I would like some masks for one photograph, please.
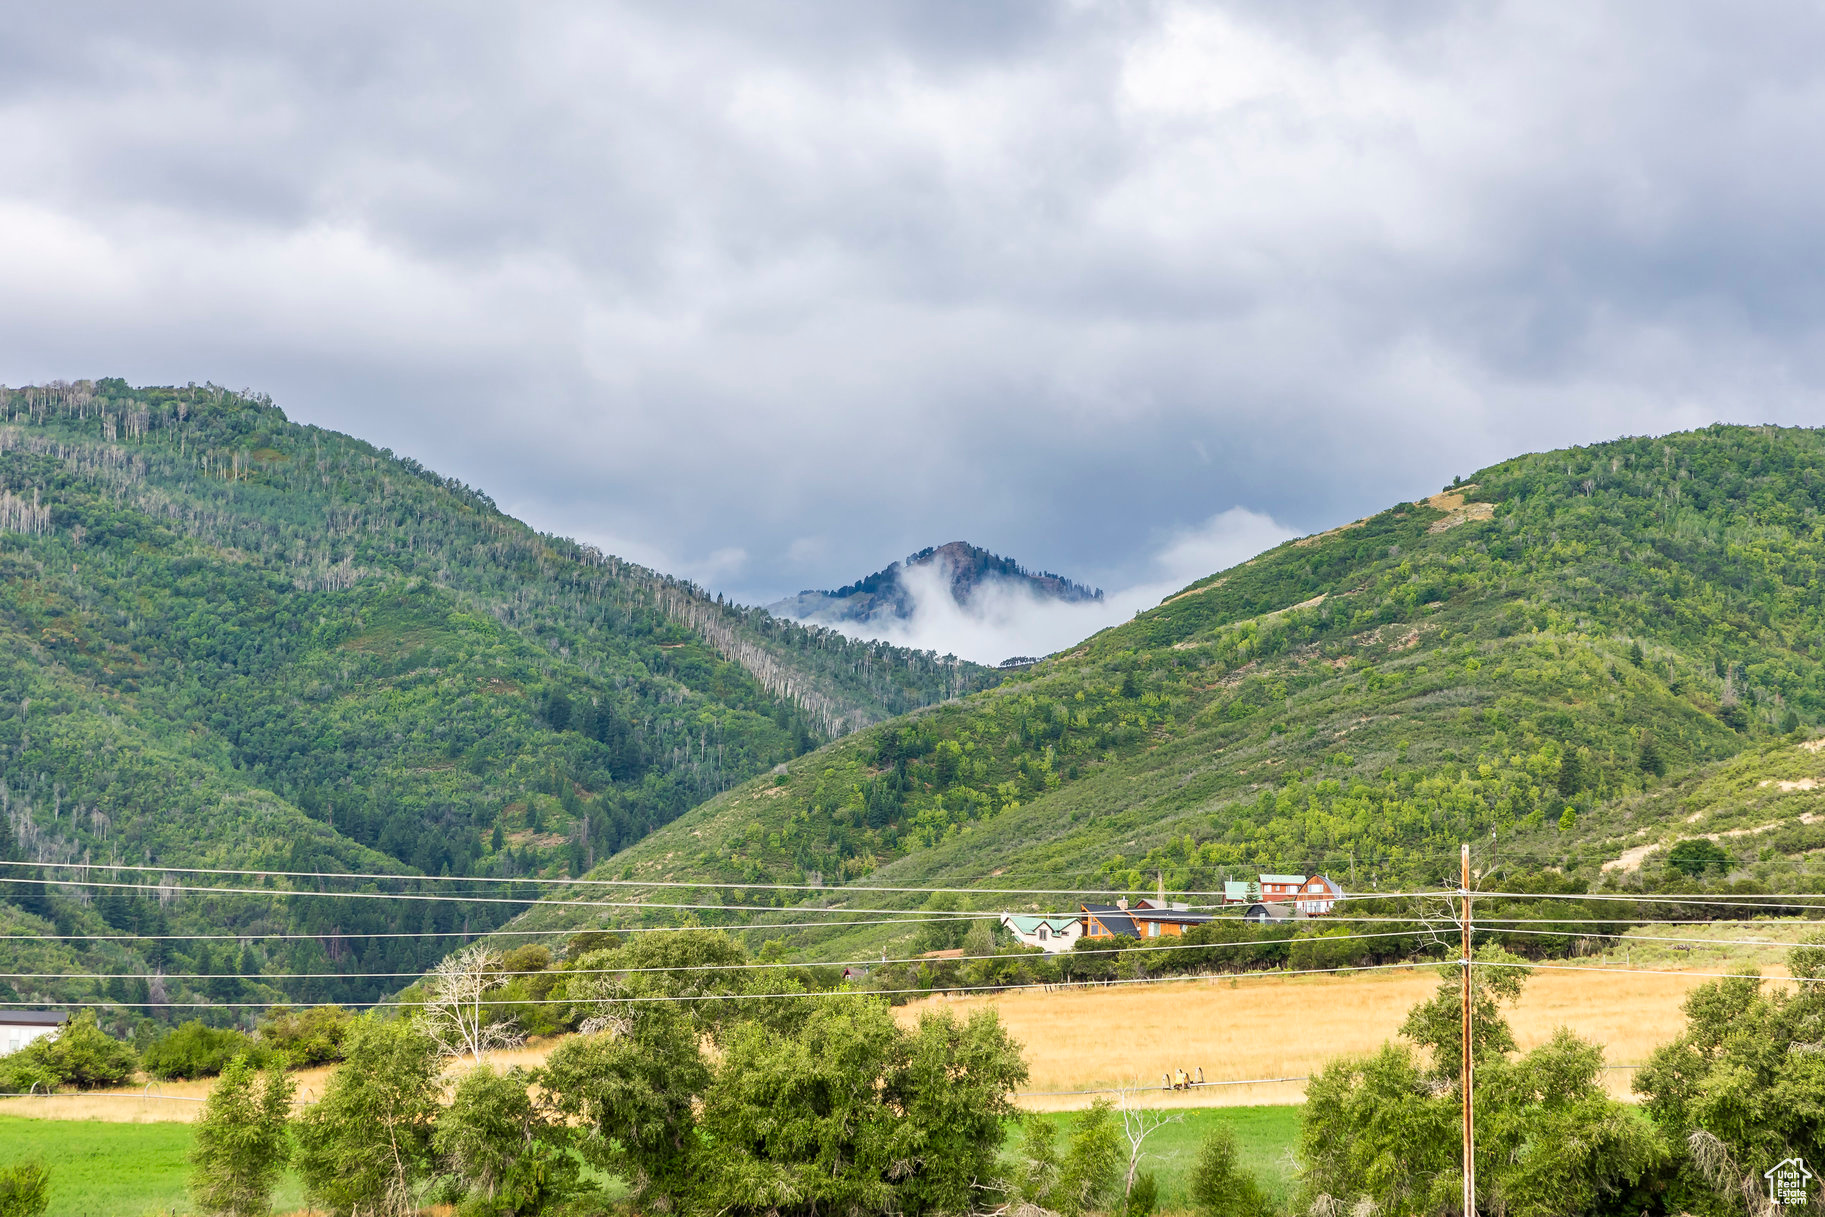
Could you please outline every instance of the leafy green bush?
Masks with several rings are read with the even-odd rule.
[[[19,1162],[0,1171],[0,1217],[39,1217],[47,1210],[49,1202],[49,1170],[41,1164],[29,1162]]]
[[[72,1017],[54,1036],[43,1037],[0,1059],[0,1089],[14,1091],[72,1086],[81,1089],[119,1085],[131,1080],[138,1068],[138,1060],[131,1047],[107,1035],[98,1025],[93,1011],[84,1011]]]
[[[283,1057],[291,1068],[304,1068],[341,1061],[344,1055],[344,1041],[354,1016],[342,1007],[331,1005],[295,1011],[287,1007],[274,1007],[258,1027],[258,1040],[269,1049]]]
[[[1725,871],[1729,869],[1730,859],[1729,854],[1713,842],[1703,837],[1679,841],[1669,851],[1667,857],[1667,867],[1693,877],[1701,875],[1708,870]]]
[[[577,1190],[580,1161],[567,1152],[570,1130],[532,1097],[525,1072],[516,1068],[503,1076],[482,1065],[469,1072],[458,1085],[451,1104],[438,1118],[433,1145],[440,1160],[459,1178],[466,1195],[458,1211],[466,1215],[535,1214],[545,1212]]]
[[[1124,1217],[1151,1217],[1158,1207],[1158,1186],[1156,1178],[1152,1172],[1143,1172],[1138,1175],[1127,1195],[1124,1204]]]
[[[1268,1209],[1267,1199],[1254,1178],[1237,1164],[1237,1149],[1233,1129],[1220,1125],[1206,1136],[1200,1146],[1190,1179],[1191,1198],[1197,1217],[1256,1217]]]
[[[307,1109],[297,1122],[295,1166],[313,1202],[336,1213],[415,1213],[417,1193],[432,1171],[431,1135],[440,1107],[440,1071],[435,1042],[416,1024],[404,1019],[386,1022],[370,1014],[355,1021],[346,1040],[347,1056],[331,1077],[322,1100]]]
[[[271,1056],[250,1037],[235,1029],[210,1027],[196,1019],[172,1029],[145,1051],[144,1060],[146,1072],[159,1079],[191,1079],[220,1075],[236,1057],[250,1057],[256,1067],[266,1064]]]
[[[1470,1044],[1474,1061],[1479,1142],[1478,1209],[1512,1214],[1633,1213],[1658,1205],[1651,1197],[1673,1155],[1660,1129],[1604,1092],[1602,1050],[1562,1029],[1549,1041],[1517,1057],[1514,1036],[1499,1007],[1518,998],[1524,973],[1517,969],[1496,975],[1473,974]],[[1391,1217],[1434,1217],[1459,1210],[1460,1156],[1461,977],[1447,967],[1432,998],[1412,1008],[1400,1033],[1411,1045],[1391,1042],[1371,1057],[1335,1059],[1310,1081],[1301,1120],[1302,1173],[1309,1207],[1375,1212]]]
[[[272,1193],[288,1156],[287,1128],[292,1086],[280,1068],[271,1068],[256,1091],[254,1066],[244,1054],[233,1059],[222,1072],[221,1081],[212,1089],[197,1125],[191,1155],[190,1193],[202,1212],[230,1217],[262,1217],[270,1211]]]
[[[1124,1157],[1112,1107],[1106,1099],[1100,1099],[1073,1118],[1066,1151],[1061,1158],[1055,1146],[1052,1124],[1042,1119],[1029,1116],[1019,1156],[1020,1163],[1010,1181],[1015,1198],[1068,1217],[1079,1217],[1091,1211],[1103,1209],[1111,1199],[1119,1199],[1117,1189]]]

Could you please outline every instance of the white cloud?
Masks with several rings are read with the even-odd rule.
[[[1148,581],[1105,594],[1102,602],[1068,603],[1035,595],[1026,584],[998,580],[977,586],[968,605],[959,605],[950,593],[950,575],[934,563],[906,567],[903,575],[916,607],[911,620],[886,627],[837,625],[844,632],[993,664],[1015,656],[1040,657],[1063,650],[1104,628],[1121,623],[1199,579],[1237,564],[1297,534],[1268,516],[1236,506],[1211,517],[1203,525],[1171,536],[1152,556]]]

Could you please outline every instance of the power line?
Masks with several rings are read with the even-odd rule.
[[[586,933],[632,934],[707,929],[733,930],[842,928],[870,925],[912,925],[939,922],[954,924],[960,918],[927,916],[842,921],[745,924],[724,927],[683,925],[635,926],[606,926],[590,925],[548,930],[494,928],[490,930],[351,932],[328,931],[191,935],[0,935],[0,941],[91,941],[132,943],[154,941],[231,941],[240,942],[288,940],[428,938],[449,937],[484,939],[493,936],[527,937],[544,936],[574,936]],[[979,913],[975,917],[998,916],[991,913]],[[788,914],[795,910],[777,910]]]
[[[1630,942],[1668,943],[1704,945],[1744,945],[1790,947],[1802,944],[1777,940],[1753,939],[1734,939],[1640,935],[1610,933],[1515,929],[1507,929],[1504,933],[1618,940]]]
[[[0,866],[72,870],[281,878],[374,880],[408,882],[500,884],[540,884],[564,887],[598,887],[862,893],[985,895],[1102,895],[1121,898],[1136,888],[1013,888],[787,884],[764,882],[745,882],[485,876],[410,875],[373,872],[330,872],[153,866],[145,865],[0,860]],[[1407,895],[1436,895],[1441,893],[1392,893],[1359,894],[1352,899],[1395,898]],[[1223,890],[1176,890],[1172,894],[1180,896],[1224,896]],[[165,885],[150,882],[125,886],[155,888]],[[31,881],[74,882],[56,879]]]
[[[1000,915],[988,910],[964,910],[818,907],[798,906],[794,907],[711,904],[690,904],[641,901],[558,900],[535,897],[490,897],[461,894],[394,893],[248,888],[212,886],[151,885],[85,880],[39,880],[0,876],[0,883],[24,883],[45,882],[84,888],[142,890],[154,886],[165,892],[201,895],[235,894],[260,896],[270,899],[291,897],[482,904],[506,904],[530,907],[565,907],[734,912],[763,912],[779,914],[839,914],[856,912],[922,915],[940,919],[967,919]],[[1076,916],[1072,913],[1039,914],[1035,916]]]
[[[491,971],[494,976],[552,976],[558,978],[585,975],[810,968],[988,961],[1038,962],[1095,955],[1214,950],[1231,947],[1257,947],[1264,943],[1245,940],[1221,943],[1163,944],[1108,948],[1090,948],[1050,954],[1026,955],[1005,954],[945,956],[925,955],[893,958],[795,962],[781,961],[576,969],[550,968],[533,971]],[[424,970],[402,972],[248,973],[0,973],[0,979],[64,979],[87,980],[142,979],[243,980],[253,982],[294,979],[392,979],[425,976]],[[1411,930],[1326,936],[1325,942],[1416,936]]]
[[[1498,892],[1477,892],[1478,897],[1544,900],[1572,900],[1594,902],[1659,903],[1718,907],[1755,908],[1783,908],[1825,912],[1825,894],[1802,893],[1798,894],[1774,893],[1730,893],[1728,899],[1692,894],[1681,894],[1661,896],[1639,894],[1585,893],[1548,893],[1522,894]],[[1798,903],[1807,898],[1821,903]]]
[[[358,940],[572,936],[591,932],[621,934],[668,932],[695,929],[719,929],[730,932],[772,929],[813,929],[876,925],[913,925],[1002,916],[994,911],[977,911],[966,914],[907,916],[827,922],[745,923],[723,926],[664,925],[626,926],[583,925],[556,929],[522,929],[506,928],[435,931],[253,931],[213,934],[0,934],[0,941],[61,941],[119,943],[201,941],[285,941]],[[1560,918],[1477,917],[1477,926],[1544,925],[1673,925],[1677,926],[1813,924],[1810,919],[1792,918],[1775,922],[1766,917],[1738,918],[1673,918],[1580,916]],[[1303,928],[1332,924],[1414,924],[1414,933],[1426,932],[1426,922],[1448,920],[1438,916],[1367,916],[1324,914],[1290,922]],[[1218,916],[1212,922],[1246,921],[1245,916]],[[1272,921],[1251,923],[1270,928],[1289,923]],[[829,909],[829,913],[881,911]],[[800,910],[776,909],[785,916]]]
[[[834,997],[937,996],[954,993],[1047,991],[1063,987],[1082,988],[1190,982],[1228,978],[1284,978],[1296,976],[1398,970],[1438,966],[1429,961],[1246,973],[1227,973],[1008,985],[936,986],[931,988],[810,990],[794,993],[721,993],[715,994],[623,996],[608,998],[483,999],[465,1004],[498,1007],[554,1005],[639,1003],[728,1000],[807,999]],[[294,1001],[234,1002],[69,1001],[45,1002],[0,1001],[0,1008],[51,1005],[69,1008],[183,1008],[268,1009],[280,1006],[302,1010],[341,1003],[306,1003]],[[425,1002],[390,1002],[350,1003],[362,1009],[421,1007]]]
[[[1740,979],[1751,974],[1742,972],[1726,973],[1683,970],[1668,970],[1590,965],[1561,965],[1476,959],[1473,964],[1478,967],[1495,967],[1620,974],[1655,975],[1659,976]],[[1825,977],[1786,976],[1765,978],[1776,981],[1792,981],[1796,983],[1825,983]]]

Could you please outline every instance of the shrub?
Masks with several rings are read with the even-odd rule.
[[[286,1132],[293,1086],[278,1066],[271,1068],[256,1092],[254,1066],[245,1054],[230,1061],[208,1099],[198,1122],[191,1157],[190,1195],[203,1212],[238,1217],[261,1217],[270,1211],[272,1192],[288,1156]]]
[[[544,946],[536,944],[527,944],[509,951],[502,956],[501,965],[503,972],[511,973],[542,972],[550,967],[552,962],[551,952]]]
[[[1018,1199],[1067,1217],[1079,1217],[1091,1211],[1104,1209],[1107,1202],[1121,1199],[1117,1191],[1124,1157],[1111,1103],[1101,1098],[1073,1118],[1065,1154],[1061,1158],[1054,1145],[1053,1126],[1038,1117],[1029,1117],[1020,1153],[1022,1165],[1016,1169],[1012,1188]]]
[[[1150,1217],[1158,1207],[1158,1187],[1156,1177],[1150,1172],[1143,1172],[1137,1176],[1125,1200],[1124,1211],[1125,1217]]]
[[[525,1072],[516,1068],[503,1077],[483,1065],[470,1071],[457,1086],[451,1105],[439,1116],[433,1144],[439,1159],[455,1173],[468,1197],[459,1212],[528,1214],[543,1213],[577,1190],[581,1162],[566,1151],[571,1131],[534,1101]]]
[[[346,1040],[347,1058],[333,1073],[323,1097],[298,1120],[295,1165],[311,1199],[336,1214],[408,1214],[416,1211],[416,1193],[431,1169],[431,1132],[439,1110],[440,1074],[436,1043],[416,1023],[403,1020],[385,1022],[370,1014],[353,1022]]]
[[[0,1171],[0,1217],[38,1217],[46,1211],[49,1201],[49,1170],[40,1164],[29,1162],[20,1162]]]
[[[304,1068],[341,1061],[344,1055],[344,1041],[354,1017],[347,1010],[333,1005],[294,1011],[287,1007],[275,1007],[259,1025],[258,1037],[262,1044],[282,1056],[291,1068]]]
[[[1191,1198],[1197,1217],[1253,1217],[1269,1209],[1266,1198],[1253,1177],[1238,1165],[1234,1130],[1221,1125],[1207,1135],[1200,1146],[1190,1177]]]
[[[159,1079],[191,1079],[220,1075],[235,1058],[245,1056],[252,1058],[256,1067],[265,1065],[270,1057],[248,1035],[235,1029],[210,1027],[195,1019],[172,1029],[147,1049],[143,1058],[146,1072]]]
[[[1667,867],[1696,879],[1708,870],[1727,871],[1731,856],[1713,842],[1704,838],[1682,839],[1672,847],[1667,856]]]
[[[35,1083],[43,1090],[65,1085],[83,1089],[124,1084],[134,1076],[139,1062],[131,1047],[107,1035],[98,1025],[93,1011],[84,1011],[67,1021],[55,1036],[41,1038],[0,1060],[0,1090],[30,1090]]]

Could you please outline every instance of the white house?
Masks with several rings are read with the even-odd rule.
[[[19,1050],[35,1040],[55,1035],[66,1016],[60,1011],[42,1011],[0,1010],[0,1057]]]
[[[1062,953],[1072,949],[1083,931],[1083,923],[1079,918],[1034,916],[1003,914],[1000,920],[1002,925],[1012,936],[1025,945],[1050,953]]]

